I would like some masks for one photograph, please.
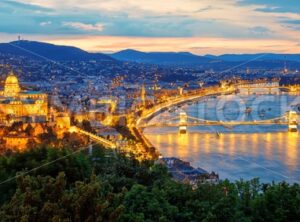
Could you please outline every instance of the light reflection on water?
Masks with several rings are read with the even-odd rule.
[[[256,177],[260,177],[261,181],[268,182],[285,180],[291,182],[300,182],[300,177],[299,160],[300,162],[299,147],[300,137],[298,133],[276,132],[278,133],[261,133],[249,134],[229,133],[223,134],[219,137],[213,134],[203,133],[194,133],[180,134],[171,132],[166,134],[146,134],[155,147],[157,147],[163,156],[176,157],[189,161],[193,166],[203,168],[209,171],[215,171],[219,173],[221,178],[228,178],[232,180],[236,180],[240,178],[249,179]]]
[[[149,128],[145,129],[145,134],[152,143],[161,152],[163,156],[172,157],[177,157],[190,162],[193,166],[203,168],[209,171],[214,171],[219,173],[221,179],[237,180],[241,178],[246,179],[251,179],[258,176],[262,182],[280,181],[284,180],[291,183],[296,182],[300,183],[300,137],[299,133],[287,133],[287,126],[281,125],[267,125],[265,126],[236,126],[231,129],[225,128],[222,126],[208,126],[188,127],[188,134],[178,134],[178,129],[173,127],[157,128]],[[279,104],[275,102],[264,104],[266,110],[271,107],[271,111],[265,115],[272,117],[282,115],[278,111]],[[199,107],[203,107],[202,103],[185,107],[188,115],[197,113],[199,116]],[[213,113],[213,101],[207,101],[209,109],[207,113],[200,110],[202,114],[208,116],[213,120],[217,112]],[[236,110],[230,108],[229,116]],[[222,132],[219,137],[215,132]],[[169,114],[163,113],[164,117]]]

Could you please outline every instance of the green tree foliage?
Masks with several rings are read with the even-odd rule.
[[[126,194],[125,198],[124,203],[126,207],[126,211],[123,217],[123,221],[133,221],[131,222],[140,221],[174,221],[178,212],[178,208],[170,204],[166,199],[164,191],[154,187],[151,189],[141,185],[136,184],[132,187],[130,191]]]
[[[121,205],[115,207],[114,203],[119,196],[105,191],[97,179],[93,175],[89,182],[76,182],[73,187],[68,188],[65,173],[59,173],[59,175],[55,178],[49,176],[43,177],[40,176],[34,177],[27,176],[18,178],[16,193],[8,203],[3,205],[0,213],[1,221],[22,221],[26,222],[67,221],[116,221],[120,216],[124,207]]]
[[[124,221],[176,221],[180,222],[193,221],[249,222],[278,221],[285,221],[298,222],[300,217],[300,189],[299,184],[290,185],[286,183],[261,184],[258,180],[230,182],[226,180],[217,184],[201,183],[197,187],[173,181],[165,166],[155,164],[151,161],[139,162],[133,158],[125,156],[95,145],[92,152],[77,152],[71,155],[72,150],[42,147],[22,153],[17,153],[0,157],[0,184],[1,198],[0,215],[1,221]],[[19,174],[43,164],[43,166],[25,175]],[[20,176],[13,180],[2,183],[5,179],[18,175]],[[50,163],[56,159],[60,161]]]
[[[67,176],[67,180],[69,183],[73,183],[76,181],[82,181],[89,177],[91,171],[91,167],[87,156],[80,153],[71,154],[75,151],[64,149],[60,149],[45,147],[39,147],[28,151],[23,153],[15,153],[8,155],[4,156],[0,156],[0,180],[4,182],[7,178],[11,178],[30,170],[31,170],[30,175],[37,175],[48,176],[56,177],[60,172],[64,172]],[[0,199],[0,203],[1,203],[11,196],[17,186],[15,180],[12,180],[0,185],[1,193]],[[55,160],[59,159],[59,161]]]

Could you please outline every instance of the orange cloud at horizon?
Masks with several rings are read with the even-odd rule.
[[[22,38],[34,41],[41,41],[59,45],[63,45],[74,46],[90,52],[114,52],[126,49],[134,49],[147,52],[172,52],[170,51],[177,52],[188,51],[198,55],[207,54],[213,54],[217,55],[230,53],[234,54],[243,53],[281,53],[300,54],[300,45],[299,41],[276,39],[258,39],[226,38],[204,37],[187,37],[183,38],[175,37],[149,37],[99,36],[57,36],[51,35],[47,36],[43,35],[22,35]],[[9,42],[18,39],[16,35],[0,33],[0,42]]]
[[[216,54],[216,55],[228,53],[261,53],[265,52],[270,53],[300,53],[300,43],[289,40],[265,39],[238,39],[220,38],[198,37],[179,38],[165,37],[133,37],[101,36],[78,36],[76,37],[66,37],[49,39],[45,39],[46,42],[61,45],[70,45],[78,47],[88,51],[97,52],[107,52],[111,51],[113,52],[128,49],[134,49],[147,52],[168,52],[172,51],[175,52],[188,51],[197,54]]]

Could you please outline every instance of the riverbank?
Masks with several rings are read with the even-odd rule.
[[[208,182],[215,183],[219,181],[219,175],[214,172],[209,173],[205,170],[201,168],[195,168],[191,166],[190,162],[184,161],[178,158],[172,157],[163,157],[165,158],[160,158],[157,162],[165,165],[170,173],[172,174],[173,179],[177,181],[182,182],[188,183],[192,185],[196,185],[200,182]]]

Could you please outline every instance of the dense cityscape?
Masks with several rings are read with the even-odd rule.
[[[47,221],[119,221],[123,222],[162,221],[248,221],[300,221],[300,136],[300,68],[299,39],[295,38],[299,33],[300,4],[288,1],[285,5],[267,1],[230,0],[225,4],[223,0],[216,0],[215,4],[195,1],[173,1],[171,5],[162,2],[114,1],[100,2],[89,0],[83,3],[78,1],[4,0],[0,7],[0,27],[0,221],[42,222]]]
[[[95,150],[106,148],[111,155],[138,161],[138,165],[153,162],[155,166],[162,165],[166,167],[175,181],[195,187],[207,183],[217,187],[224,183],[219,177],[222,172],[210,172],[202,168],[193,167],[189,161],[171,156],[164,156],[143,133],[145,127],[179,127],[178,134],[187,134],[190,126],[217,125],[222,125],[226,128],[225,122],[218,120],[204,120],[188,116],[181,105],[191,104],[200,99],[239,93],[250,95],[295,94],[299,93],[300,88],[297,70],[287,70],[286,61],[280,61],[284,65],[281,69],[267,70],[264,75],[257,75],[257,70],[252,72],[249,68],[240,67],[231,69],[226,72],[207,70],[203,67],[165,66],[116,60],[112,58],[103,60],[85,60],[81,61],[67,60],[56,62],[50,59],[38,58],[32,58],[27,55],[15,55],[4,52],[1,56],[1,68],[3,87],[1,102],[1,152],[3,156],[2,165],[3,169],[9,170],[9,163],[5,158],[12,158],[16,155],[41,155],[28,153],[41,152],[45,149],[56,149],[60,152],[77,152],[83,148],[82,152],[96,164],[102,157],[93,157]],[[293,110],[273,120],[268,119],[257,121],[228,122],[231,126],[238,125],[265,124],[286,125],[288,131],[297,133],[299,107],[297,103]],[[150,123],[153,116],[165,112],[178,114],[178,124],[173,116],[170,123],[165,119],[160,121],[159,125]],[[27,44],[38,44],[37,51],[42,46],[48,48],[49,44],[24,41],[12,42],[11,47],[18,46],[25,50]],[[221,131],[211,131],[219,137],[223,136]],[[251,107],[246,107],[245,112],[252,112]],[[252,186],[257,186],[258,181],[251,181]],[[50,45],[55,50],[58,46]],[[24,171],[27,175],[26,168],[21,167]],[[5,179],[6,172],[1,178]],[[193,122],[188,122],[191,117]],[[4,196],[3,201],[8,197]]]

